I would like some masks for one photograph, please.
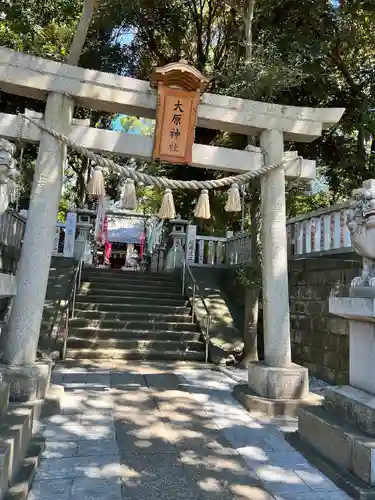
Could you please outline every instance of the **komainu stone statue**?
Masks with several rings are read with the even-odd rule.
[[[347,215],[347,226],[350,232],[352,245],[356,252],[363,257],[363,264],[362,275],[353,279],[351,283],[351,287],[361,287],[366,286],[375,287],[375,180],[372,179],[364,182],[362,187],[353,191],[349,209]]]

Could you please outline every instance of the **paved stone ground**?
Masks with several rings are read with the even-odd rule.
[[[288,500],[349,500],[347,496],[312,466],[283,439],[283,429],[290,430],[296,424],[292,421],[272,421],[266,418],[250,416],[231,396],[231,389],[236,382],[225,374],[200,366],[187,364],[167,365],[144,363],[136,363],[119,366],[89,365],[58,367],[54,373],[54,383],[63,383],[66,391],[62,413],[44,422],[43,432],[47,439],[47,445],[28,500],[166,500]]]

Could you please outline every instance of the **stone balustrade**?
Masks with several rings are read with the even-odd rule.
[[[311,257],[322,255],[327,255],[352,251],[350,236],[346,223],[346,216],[349,205],[347,202],[341,204],[335,205],[298,216],[287,220],[288,254],[290,258]]]
[[[251,239],[250,232],[244,232],[230,237],[227,239],[226,246],[226,264],[231,266],[236,265],[241,265],[246,264],[251,262]]]
[[[346,213],[348,209],[348,201],[294,217],[287,220],[288,257],[292,259],[308,257],[325,256],[352,251],[350,235],[346,225]],[[238,266],[245,265],[251,262],[251,239],[250,232],[241,232],[234,235],[229,231],[226,237],[197,235],[194,226],[189,226],[194,228],[193,233],[189,232],[189,246],[195,248],[189,260],[191,266],[207,267],[216,266]],[[56,229],[54,243],[54,256],[63,256],[64,236],[65,223],[56,223]],[[80,219],[76,226],[80,229]],[[194,241],[190,241],[193,235]]]
[[[323,256],[354,251],[351,245],[350,234],[346,225],[346,214],[349,207],[348,202],[345,202],[294,217],[287,220],[288,258],[297,258]],[[194,254],[194,260],[189,264],[199,266],[215,266],[219,265],[236,266],[247,264],[251,262],[251,255],[250,232],[242,232],[233,236],[229,235],[225,238],[213,236],[196,235],[196,250]]]
[[[227,238],[224,237],[206,236],[197,235],[196,240],[196,244],[197,250],[195,254],[195,261],[192,265],[196,264],[201,266],[204,265],[212,266],[217,265],[221,265],[225,263],[225,249]]]
[[[191,252],[190,258],[188,259],[191,266],[207,267],[216,266],[242,265],[250,262],[250,232],[240,233],[234,236],[229,231],[226,237],[195,235],[195,241],[191,241],[191,232],[189,238],[189,245],[194,247],[195,251]]]
[[[16,292],[16,276],[18,264],[20,258],[22,245],[26,223],[26,219],[12,210],[8,209],[0,215],[0,304],[0,322],[9,304],[9,300]]]
[[[17,263],[19,259],[24,233],[26,222],[25,218],[10,209],[7,209],[4,213],[0,215],[0,273],[16,275]]]

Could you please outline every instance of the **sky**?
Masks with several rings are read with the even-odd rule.
[[[135,35],[131,32],[123,34],[120,36],[119,36],[117,40],[122,46],[130,44],[134,36]]]
[[[112,129],[116,131],[122,131],[122,128],[120,118],[122,116],[127,116],[125,115],[120,115],[112,121]]]
[[[134,32],[130,32],[122,34],[116,39],[116,35],[115,33],[114,37],[118,43],[119,43],[123,46],[130,44],[134,36]],[[120,122],[120,117],[126,115],[120,115],[112,121],[112,129],[116,131],[122,131],[121,120]],[[136,131],[131,131],[128,133],[136,133]]]

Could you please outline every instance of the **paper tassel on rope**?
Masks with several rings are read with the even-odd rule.
[[[197,218],[206,219],[211,219],[210,208],[208,190],[206,189],[202,189],[198,200],[195,208],[194,215]]]
[[[225,211],[230,212],[240,212],[242,209],[241,199],[240,195],[239,186],[237,183],[233,183],[229,189],[228,192],[228,198],[225,207]]]
[[[94,196],[98,197],[105,196],[105,189],[104,178],[102,170],[102,167],[98,166],[96,166],[89,181],[87,185],[87,190],[88,194]]]
[[[135,184],[133,180],[131,179],[127,179],[122,193],[121,200],[121,208],[131,210],[135,210],[137,206],[137,202]]]
[[[173,195],[171,189],[166,189],[164,193],[164,194],[161,206],[159,211],[158,216],[161,219],[175,219],[176,215],[174,202]]]

